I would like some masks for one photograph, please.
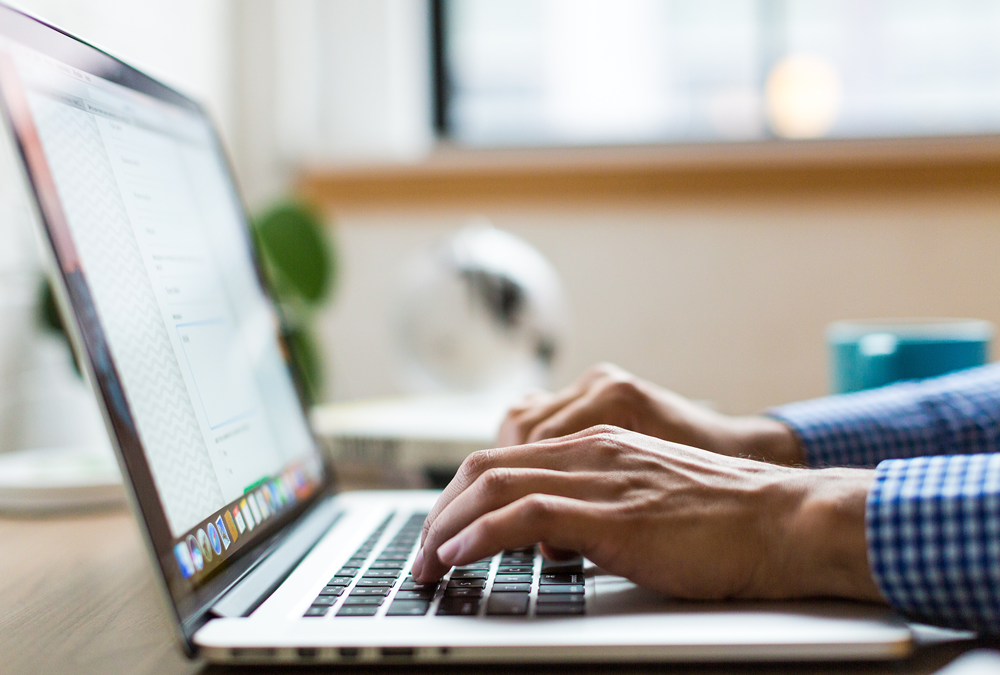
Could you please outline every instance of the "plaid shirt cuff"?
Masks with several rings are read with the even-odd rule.
[[[766,414],[787,424],[798,436],[809,464],[813,466],[875,466],[884,459],[936,455],[964,454],[1000,451],[1000,364],[993,364],[927,380],[900,383],[877,389],[790,404],[769,410]]]
[[[913,619],[959,628],[969,628],[991,633],[1000,633],[1000,454],[924,457],[883,461],[878,465],[874,482],[867,499],[866,526],[869,564],[875,581],[888,602]]]

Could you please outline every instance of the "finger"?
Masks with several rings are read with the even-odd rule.
[[[578,382],[558,392],[545,397],[537,396],[532,400],[526,401],[527,405],[517,406],[510,410],[501,425],[497,439],[498,445],[503,446],[519,445],[525,443],[527,438],[534,426],[559,410],[586,392],[586,386],[582,383]]]
[[[602,422],[607,422],[608,411],[601,404],[604,393],[604,388],[593,388],[586,393],[571,402],[534,427],[529,434],[525,442],[532,443],[551,438],[555,438],[578,432],[594,426]]]
[[[452,538],[471,523],[486,514],[495,511],[531,494],[541,494],[565,497],[584,501],[613,500],[620,492],[614,474],[606,472],[567,472],[547,470],[498,468],[486,471],[466,490],[456,497],[437,517],[432,524],[423,545],[422,567],[413,575],[422,580],[437,579],[449,569],[441,565],[436,555],[437,547]]]
[[[534,407],[521,406],[511,411],[501,426],[501,432],[498,440],[501,445],[519,444],[542,439],[554,435],[545,433],[540,434],[533,431],[540,425],[586,396],[603,389],[602,383],[630,378],[630,374],[618,367],[608,363],[600,363],[588,369],[571,385],[553,396],[547,401],[537,399]],[[562,435],[583,429],[590,425],[582,425],[565,429]],[[594,414],[591,418],[591,424],[603,422]]]
[[[543,543],[540,547],[543,556],[550,560],[558,562],[570,560],[579,556],[579,552],[570,550],[555,548]]]
[[[425,541],[430,527],[439,513],[456,497],[466,489],[485,471],[496,467],[548,469],[562,471],[597,470],[603,468],[603,458],[599,454],[586,452],[587,440],[601,434],[613,435],[622,431],[611,427],[601,426],[585,430],[572,435],[534,444],[478,451],[468,456],[453,479],[444,490],[425,520],[420,543]]]
[[[557,496],[533,494],[523,498],[498,510],[482,516],[440,547],[437,552],[440,562],[449,567],[463,564],[494,555],[505,549],[521,548],[539,543],[559,549],[580,551],[584,555],[604,533],[592,503]]]

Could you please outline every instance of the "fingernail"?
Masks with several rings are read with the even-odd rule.
[[[453,561],[457,559],[462,547],[462,543],[460,536],[456,536],[451,539],[438,548],[437,555],[442,564],[452,567]]]
[[[418,551],[414,558],[413,563],[411,567],[411,573],[414,578],[418,578],[422,570],[423,564],[423,548],[421,547]]]

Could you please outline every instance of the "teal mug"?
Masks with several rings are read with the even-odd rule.
[[[826,329],[830,358],[831,386],[833,393],[845,393],[883,386],[897,381],[928,378],[988,363],[993,327],[988,321],[963,319],[889,319],[891,320],[841,321],[833,323]]]

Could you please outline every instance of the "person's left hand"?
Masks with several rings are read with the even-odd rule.
[[[873,471],[852,469],[806,470],[720,455],[604,425],[569,436],[533,444],[478,452],[468,458],[426,519],[420,550],[411,571],[420,583],[440,578],[451,567],[470,563],[502,551],[541,543],[545,554],[557,558],[569,551],[577,551],[608,572],[674,597],[713,599],[736,597],[782,598],[824,595],[878,600],[879,596],[867,565],[864,523],[865,500]]]

